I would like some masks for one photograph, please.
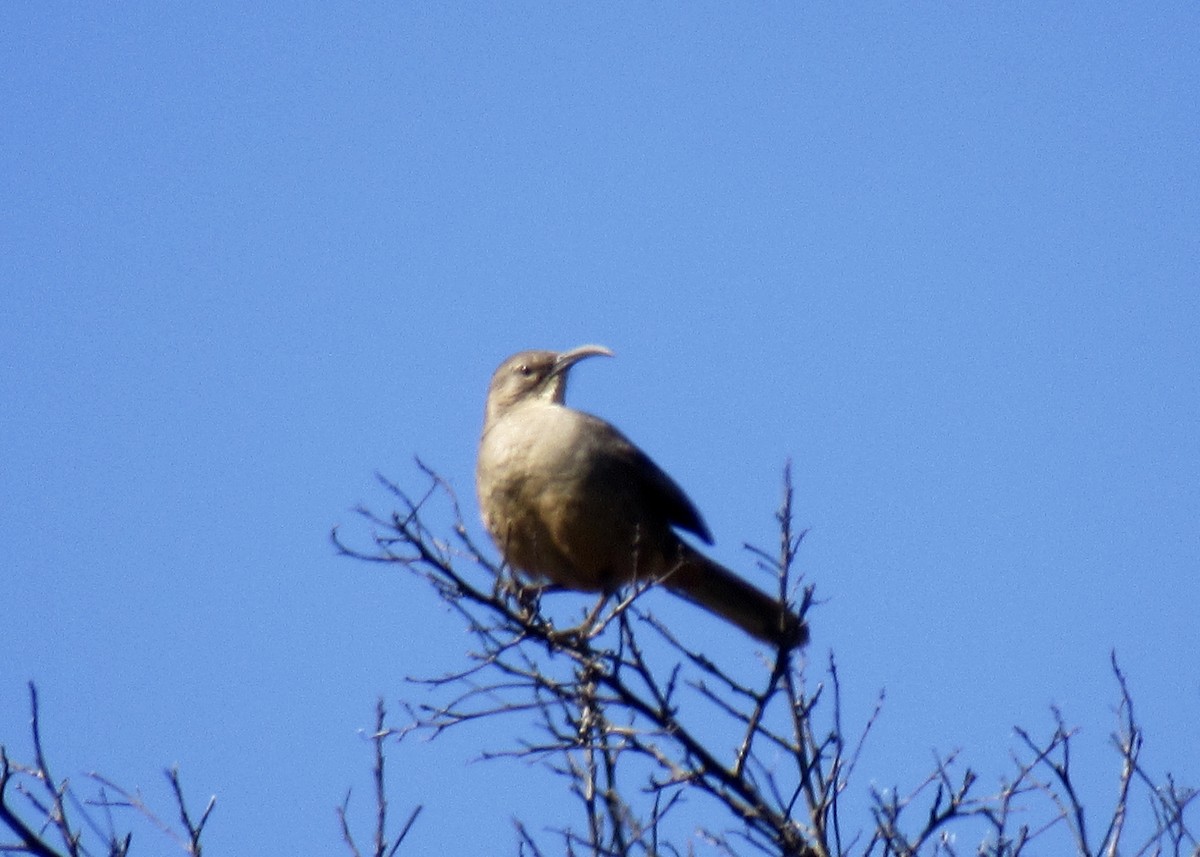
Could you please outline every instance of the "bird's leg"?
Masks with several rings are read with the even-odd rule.
[[[492,597],[498,601],[515,602],[520,618],[526,622],[533,622],[540,614],[540,599],[547,586],[540,582],[527,581],[506,562],[494,581]]]
[[[529,618],[540,616],[540,604],[541,596],[545,588],[542,584],[526,582],[514,576],[512,579],[510,593],[514,599],[522,609],[524,615]]]
[[[605,622],[596,622],[609,596],[607,593],[601,596],[595,605],[578,625],[560,630],[553,627],[552,623],[548,623],[546,632],[549,639],[561,645],[567,645],[574,646],[580,642],[592,639],[600,633],[603,629]]]
[[[596,604],[587,615],[579,627],[580,630],[586,638],[591,639],[598,635],[603,629],[606,623],[597,621],[600,619],[601,613],[609,598],[609,593],[602,593]]]
[[[644,577],[639,574],[641,531],[640,526],[635,531],[634,548],[634,570],[633,577],[628,583],[628,591],[623,587],[613,592],[605,594],[588,617],[587,623],[598,622],[589,635],[593,638],[602,632],[609,622],[618,617],[643,593],[652,586],[655,581],[652,577]],[[600,620],[600,612],[610,595],[618,595],[616,603],[605,617]]]

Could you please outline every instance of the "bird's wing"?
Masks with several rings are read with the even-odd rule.
[[[680,486],[647,455],[613,426],[600,418],[585,413],[587,419],[600,427],[593,437],[604,437],[606,441],[598,446],[606,463],[603,469],[631,483],[647,505],[647,511],[659,515],[667,524],[691,532],[708,544],[712,544],[713,538],[699,512]]]

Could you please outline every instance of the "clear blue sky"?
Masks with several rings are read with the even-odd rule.
[[[160,768],[178,762],[194,800],[219,795],[207,845],[213,854],[339,853],[334,808],[350,785],[366,813],[369,754],[355,732],[371,723],[375,697],[412,697],[402,678],[460,665],[467,642],[456,622],[410,579],[334,557],[326,537],[335,522],[356,534],[355,503],[388,508],[374,471],[417,489],[416,453],[454,483],[477,527],[471,477],[484,392],[492,368],[512,350],[602,342],[619,356],[580,367],[571,400],[621,426],[682,483],[709,520],[722,562],[750,571],[742,542],[771,546],[782,462],[794,459],[803,569],[826,601],[813,615],[814,654],[838,653],[852,723],[886,686],[888,702],[855,786],[914,784],[935,749],[960,747],[991,784],[1004,769],[1014,723],[1048,729],[1050,702],[1082,728],[1079,762],[1095,802],[1109,805],[1117,768],[1106,744],[1116,695],[1107,653],[1118,650],[1147,730],[1146,766],[1200,785],[1200,109],[1200,13],[1194,3],[894,4],[296,4],[266,12],[246,3],[45,3],[0,8],[0,539],[4,631],[0,647],[0,738],[20,757],[28,746],[25,681],[40,683],[47,741],[61,774],[96,769],[161,799]],[[393,806],[425,803],[410,853],[514,853],[513,814],[536,826],[561,820],[562,784],[533,768],[467,761],[508,738],[470,730],[394,754]],[[750,670],[752,644],[664,596],[651,605]]]

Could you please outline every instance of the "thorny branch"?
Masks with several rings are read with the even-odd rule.
[[[526,584],[489,559],[469,534],[454,493],[440,476],[418,461],[429,487],[416,499],[382,476],[379,480],[400,504],[387,518],[360,507],[372,530],[372,545],[364,551],[347,545],[335,529],[332,540],[344,556],[403,567],[430,585],[463,621],[476,643],[464,668],[447,675],[409,679],[448,694],[441,703],[411,706],[411,729],[437,734],[462,724],[501,717],[532,716],[537,739],[527,735],[514,747],[490,749],[484,756],[541,759],[566,780],[582,811],[582,824],[557,829],[569,855],[692,854],[695,845],[670,837],[666,821],[687,795],[706,796],[718,810],[698,834],[724,854],[754,853],[805,856],[953,854],[958,830],[983,830],[972,853],[1016,857],[1033,841],[1062,824],[1071,828],[1078,855],[1117,855],[1134,786],[1141,782],[1153,798],[1155,835],[1141,852],[1200,856],[1183,818],[1196,793],[1173,785],[1157,786],[1137,760],[1141,739],[1123,674],[1112,660],[1121,693],[1121,725],[1114,739],[1123,762],[1117,806],[1097,851],[1089,847],[1082,802],[1071,777],[1068,749],[1071,735],[1056,712],[1056,731],[1043,742],[1018,729],[1028,755],[1014,757],[1015,774],[994,793],[980,794],[978,772],[958,766],[957,755],[935,756],[929,776],[910,792],[871,789],[871,823],[864,829],[849,829],[842,799],[883,706],[882,693],[859,733],[848,741],[843,722],[840,675],[832,655],[821,681],[808,680],[805,660],[791,652],[772,653],[759,677],[749,681],[692,647],[643,609],[646,586],[633,586],[611,605],[598,604],[582,624],[562,629],[542,612],[544,588]],[[794,533],[790,466],[777,516],[780,538],[777,555],[747,546],[763,568],[777,576],[779,599],[786,601],[797,587],[794,565],[805,532]],[[447,504],[452,540],[436,538],[430,525],[435,502]],[[551,853],[524,823],[516,822],[520,853]],[[814,604],[813,587],[802,586],[798,611],[804,617]]]
[[[386,706],[380,698],[377,702],[375,727],[369,737],[373,748],[373,779],[376,807],[372,857],[394,857],[412,828],[424,806],[418,805],[413,809],[394,840],[388,840],[388,805],[385,786],[385,742],[397,732],[386,725]],[[348,817],[350,791],[336,811],[343,838],[353,857],[363,857],[351,830]]]

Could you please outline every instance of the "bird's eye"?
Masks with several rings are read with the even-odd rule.
[[[531,376],[533,373],[533,371],[529,364],[523,363],[518,365],[517,370],[522,376],[527,377]]]

